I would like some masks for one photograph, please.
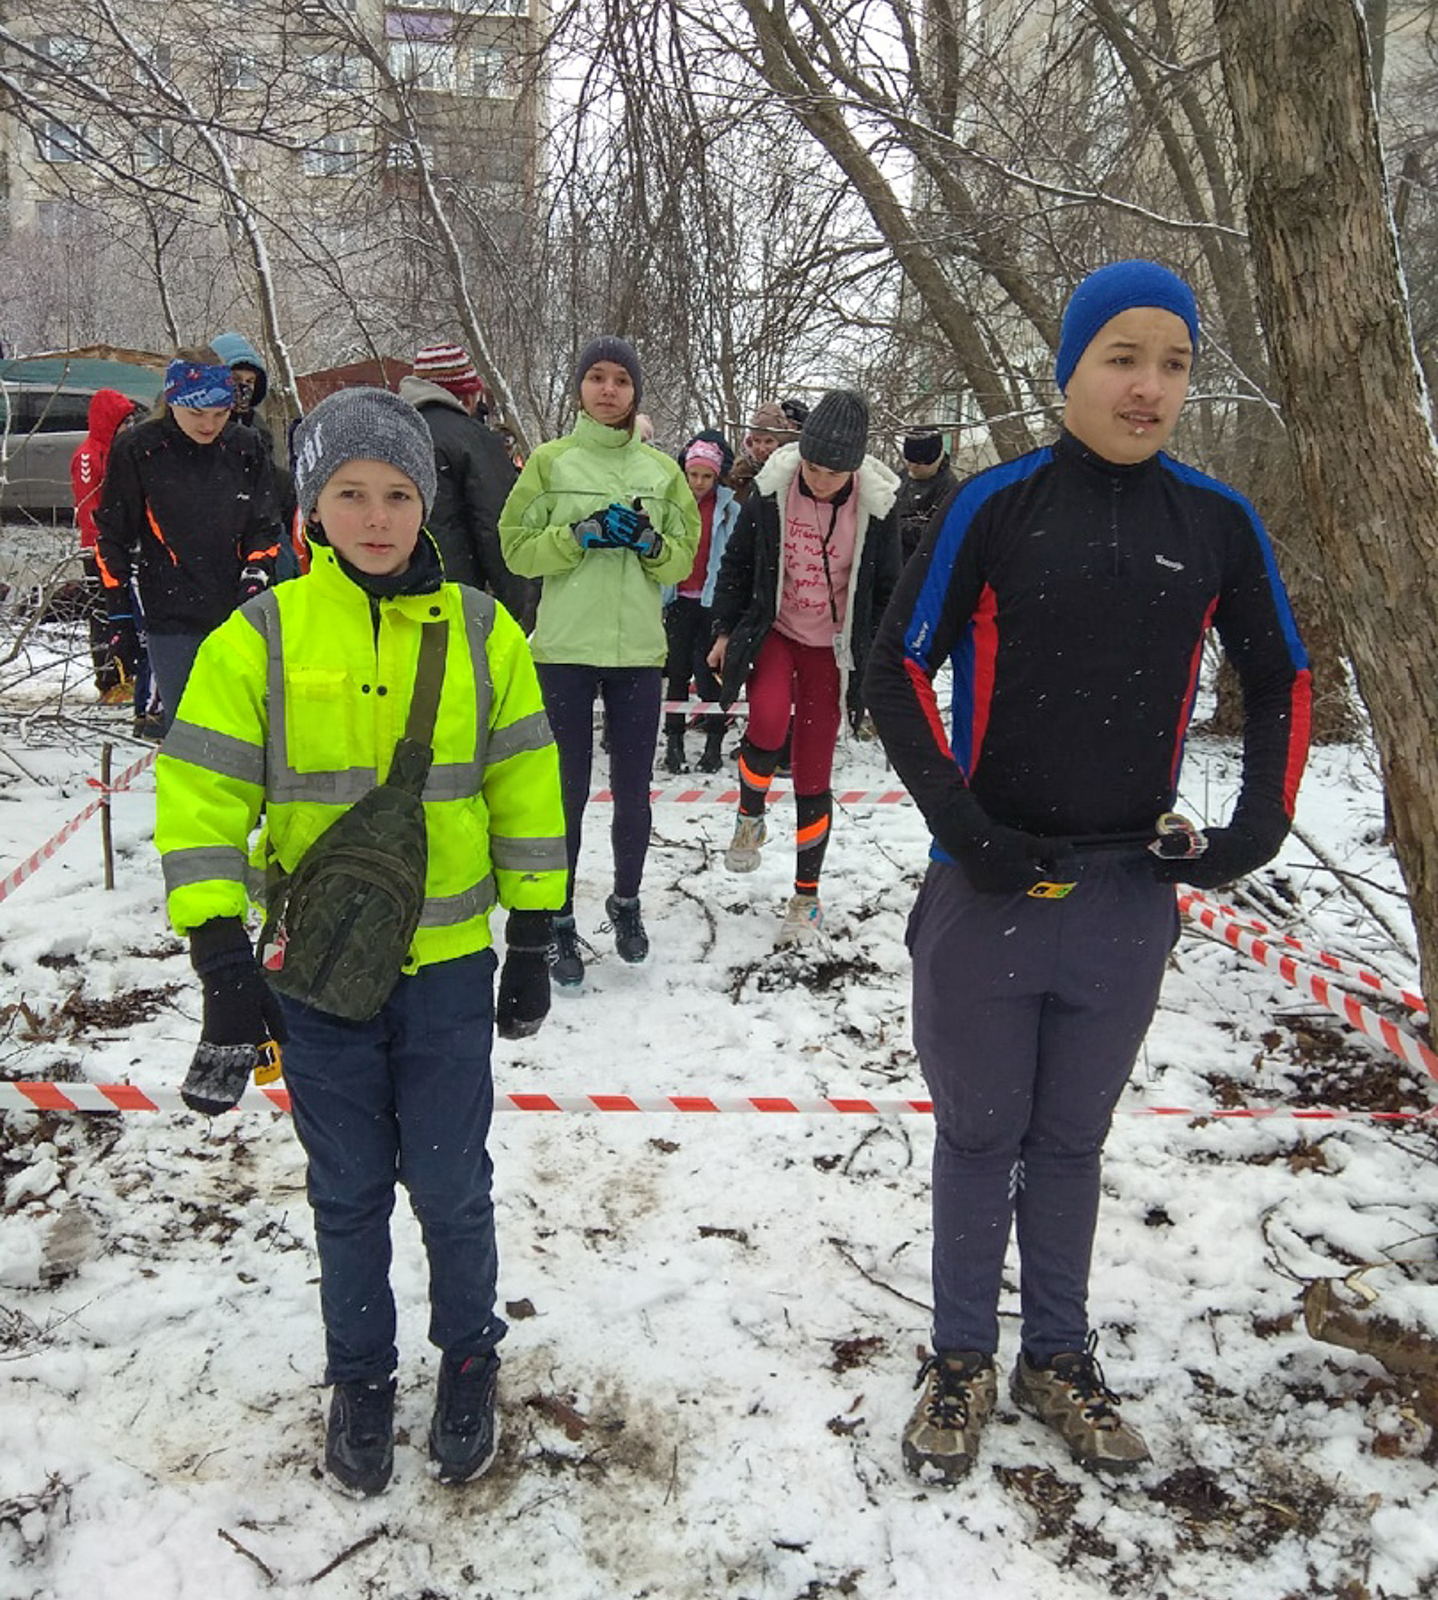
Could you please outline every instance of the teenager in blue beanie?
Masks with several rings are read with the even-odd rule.
[[[1178,930],[1175,883],[1215,889],[1265,864],[1285,839],[1307,750],[1310,694],[1306,659],[1261,521],[1242,495],[1163,453],[1186,398],[1199,337],[1198,307],[1187,283],[1156,262],[1123,261],[1101,268],[1078,285],[1064,315],[1055,372],[1065,401],[1058,440],[965,480],[906,567],[872,650],[864,689],[881,740],[933,834],[929,866],[909,923],[915,1044],[934,1105],[932,1354],[919,1368],[921,1395],[902,1439],[904,1462],[916,1476],[951,1484],[971,1470],[997,1399],[999,1304],[1010,1232],[1019,1245],[1021,1340],[1008,1386],[1015,1404],[1050,1426],[1082,1465],[1117,1473],[1140,1468],[1150,1454],[1100,1370],[1087,1302],[1104,1139],[1157,1003],[1162,973]],[[1172,811],[1206,632],[1214,626],[1243,686],[1245,721],[1241,790],[1229,822],[1178,838],[1184,858],[1157,852],[1159,820]],[[932,683],[943,664],[952,664],[952,725],[947,732]]]

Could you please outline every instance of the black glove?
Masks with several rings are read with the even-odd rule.
[[[506,926],[507,953],[501,971],[496,1009],[496,1023],[499,1037],[509,1040],[523,1039],[537,1033],[550,1008],[549,948],[552,920],[551,912],[514,910],[509,913]]]
[[[287,1035],[279,1003],[257,964],[249,938],[239,918],[216,918],[191,931],[191,959],[203,987],[203,1021],[200,1042],[180,1094],[190,1109],[212,1116],[232,1108],[243,1094],[251,1073],[261,1058],[259,1047],[271,1040],[283,1043]]]
[[[1228,884],[1264,865],[1275,854],[1281,839],[1270,847],[1245,825],[1236,824],[1205,831],[1208,847],[1198,856],[1175,859],[1151,857],[1154,875],[1163,883],[1181,883],[1200,890],[1215,889]]]
[[[241,570],[239,585],[237,605],[241,605],[256,595],[265,591],[270,586],[271,578],[268,570],[254,565],[247,565]]]
[[[1050,878],[1068,881],[1078,876],[1072,851],[1060,841],[1044,839],[990,819],[972,792],[965,789],[933,826],[938,845],[957,860],[972,886],[979,892],[1004,895],[1025,894],[1037,883]]]
[[[134,678],[141,659],[141,645],[133,617],[127,614],[117,614],[109,618],[109,636],[107,642],[107,665],[118,675],[120,683]]]

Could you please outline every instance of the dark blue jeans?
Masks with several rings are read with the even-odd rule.
[[[196,656],[205,636],[196,634],[164,634],[148,633],[147,640],[149,661],[160,697],[164,734],[168,732],[173,723]]]
[[[614,868],[614,893],[623,899],[639,895],[651,828],[650,788],[661,707],[661,676],[659,668],[606,668],[564,664],[536,663],[549,722],[558,749],[569,869],[568,888],[562,914],[571,914],[575,876],[590,785],[593,754],[593,710],[596,694],[602,698],[608,730],[610,778],[613,806],[611,833]]]
[[[387,1379],[397,1366],[395,1303],[390,1286],[391,1220],[397,1181],[407,1188],[428,1252],[431,1343],[457,1358],[491,1351],[507,1330],[495,1309],[497,1255],[487,1138],[493,1107],[491,1063],[495,953],[489,950],[422,968],[401,980],[379,1015],[368,1022],[347,1022],[281,996],[289,1038],[283,1049],[285,1081],[291,1096],[295,1127],[308,1160],[308,1188],[321,1270],[321,1303],[326,1339],[326,1383]]]
[[[1123,855],[1094,851],[1070,897],[1056,900],[978,893],[958,867],[932,861],[909,922],[908,941],[913,960],[913,1035],[937,1121],[932,1190],[935,1349],[996,1352],[998,1344],[998,1301],[1010,1231],[1017,1229],[1024,1347],[1033,1361],[1082,1348],[1087,1334],[1087,1290],[1100,1195],[1101,1154],[1114,1110],[1156,1006],[1164,968],[1179,928],[1173,889],[1156,881],[1146,859],[1131,851]]]

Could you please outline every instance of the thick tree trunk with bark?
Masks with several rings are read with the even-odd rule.
[[[1248,185],[1249,220],[1256,279],[1288,428],[1359,688],[1373,724],[1395,826],[1396,847],[1417,927],[1426,997],[1438,1000],[1438,517],[1438,459],[1412,340],[1403,282],[1387,203],[1362,16],[1352,0],[1214,0],[1224,73]]]

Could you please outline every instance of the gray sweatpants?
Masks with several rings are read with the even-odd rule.
[[[1099,1198],[1101,1153],[1115,1107],[1156,1007],[1164,966],[1179,932],[1174,890],[1154,880],[1146,860],[1130,846],[1126,852],[1086,851],[1079,886],[1062,901],[975,892],[958,867],[932,861],[909,921],[907,942],[913,959],[913,1034],[937,1123],[932,1186],[935,1349],[997,1352],[1000,1280],[1012,1223],[1018,1227],[1024,1347],[1033,1361],[1081,1348],[1087,1335],[1087,1286]]]

